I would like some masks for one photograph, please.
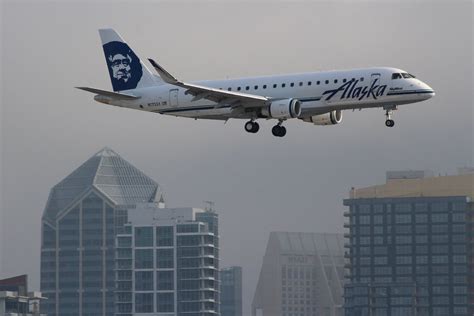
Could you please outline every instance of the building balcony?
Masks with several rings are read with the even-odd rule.
[[[347,222],[346,221],[343,225],[344,228],[350,228],[351,226],[351,224]]]
[[[350,212],[349,211],[345,211],[344,213],[343,211],[343,216],[346,217],[350,217]]]
[[[349,243],[344,243],[344,248],[351,248],[352,245]]]

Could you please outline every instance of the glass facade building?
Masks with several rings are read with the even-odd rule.
[[[350,199],[343,201],[350,210],[344,214],[348,219],[345,225],[349,230],[346,235],[347,279],[345,287],[345,316],[390,316],[415,315],[419,316],[472,315],[473,311],[472,286],[473,259],[472,254],[472,216],[474,208],[470,197],[474,184],[472,175],[413,179],[389,179],[386,185],[354,190]]]
[[[342,316],[344,271],[343,234],[284,232],[271,232],[252,304],[252,316]]]
[[[105,148],[93,156],[58,184],[52,188],[42,219],[41,262],[41,290],[47,299],[42,305],[42,312],[54,316],[113,316],[115,312],[115,238],[117,233],[123,231],[123,226],[127,221],[127,209],[139,203],[158,201],[162,198],[159,185],[130,164],[113,151]]]
[[[242,268],[237,266],[222,269],[220,273],[221,289],[221,316],[242,316]]]
[[[135,210],[129,210],[129,222],[122,233],[118,234],[116,242],[117,248],[116,259],[117,293],[116,299],[117,309],[117,316],[146,315],[158,315],[169,316],[174,315],[193,316],[206,316],[219,315],[219,279],[218,218],[216,213],[192,208],[172,209],[159,208],[153,204],[137,206]]]

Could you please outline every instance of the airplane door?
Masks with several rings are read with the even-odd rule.
[[[174,106],[172,107],[178,106],[178,89],[171,89],[169,92],[169,102],[170,106]]]
[[[381,74],[379,73],[372,73],[371,76],[371,82],[370,86],[372,86],[372,85],[376,80],[380,86],[380,84]]]

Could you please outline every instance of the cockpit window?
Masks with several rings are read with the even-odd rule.
[[[402,73],[403,78],[407,78],[406,79],[410,78],[414,78],[416,77],[408,73]]]
[[[393,73],[392,76],[392,80],[396,79],[400,79],[404,78],[407,79],[411,78],[415,78],[416,77],[408,73]]]
[[[392,80],[397,79],[401,79],[402,77],[400,73],[393,73],[392,76]]]

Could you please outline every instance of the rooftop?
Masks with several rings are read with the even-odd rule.
[[[352,187],[350,194],[350,199],[367,198],[382,198],[405,197],[436,197],[459,196],[464,196],[474,199],[474,173],[465,171],[469,169],[464,168],[458,175],[438,176],[432,176],[426,177],[426,171],[421,172],[413,171],[406,171],[388,172],[387,180],[385,184],[356,189]],[[412,175],[419,175],[418,177]]]
[[[145,202],[159,202],[162,198],[162,194],[160,186],[154,181],[115,152],[109,148],[105,147],[90,158],[51,189],[49,198],[42,217],[44,217],[54,220],[57,214],[62,210],[70,206],[73,201],[83,193],[91,188],[95,188],[106,196],[117,205],[132,205]]]

